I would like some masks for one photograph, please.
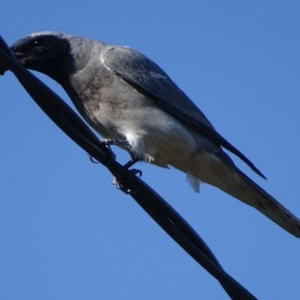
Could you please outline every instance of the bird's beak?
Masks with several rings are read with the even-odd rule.
[[[18,61],[22,64],[24,64],[30,60],[31,54],[32,53],[22,52],[18,52],[16,49],[12,48],[11,49]]]
[[[17,50],[12,47],[10,48],[13,53],[19,62],[19,63],[23,65],[27,63],[30,59],[31,57],[31,53],[21,52],[15,51]],[[0,75],[4,75],[5,72],[9,70],[5,67],[5,66],[0,63]]]

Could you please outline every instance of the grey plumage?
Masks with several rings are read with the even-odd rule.
[[[225,148],[239,157],[257,173],[264,177],[254,164],[220,135],[197,106],[191,101],[159,66],[142,54],[130,48],[111,45],[97,41],[54,32],[40,32],[28,36],[16,42],[11,48],[21,63],[27,68],[45,73],[61,84],[68,94],[79,112],[89,124],[104,137],[128,141],[131,147],[131,152],[138,158],[162,167],[172,166],[186,173],[188,180],[193,188],[198,192],[200,181],[208,183],[219,188],[227,193],[260,211],[283,228],[295,236],[300,238],[300,221],[277,201],[240,171],[221,147]]]

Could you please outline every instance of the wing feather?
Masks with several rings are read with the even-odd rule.
[[[250,160],[237,149],[218,133],[203,113],[175,83],[171,79],[160,67],[144,55],[128,47],[110,46],[101,55],[101,59],[105,66],[140,93],[144,95],[147,99],[194,130],[200,133],[215,144],[224,148],[233,153],[243,161],[255,172],[262,177],[266,178],[255,166]]]

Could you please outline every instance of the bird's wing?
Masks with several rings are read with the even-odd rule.
[[[160,67],[144,55],[128,47],[108,46],[101,54],[101,59],[104,65],[137,91],[145,96],[150,101],[186,125],[198,132],[217,145],[222,147],[228,150],[237,156],[243,161],[255,172],[265,179],[265,177],[254,165],[251,161],[225,139],[219,134],[201,111],[175,83],[170,78]]]

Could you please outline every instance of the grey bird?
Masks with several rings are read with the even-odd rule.
[[[202,112],[159,66],[144,55],[128,47],[117,46],[98,41],[55,32],[48,31],[33,33],[12,44],[11,49],[24,67],[46,74],[60,84],[68,94],[76,108],[89,125],[95,129],[102,137],[127,142],[131,146],[127,149],[133,158],[145,161],[161,167],[171,166],[187,174],[187,179],[194,190],[198,193],[200,181],[216,187],[258,210],[291,234],[300,237],[300,220],[289,211],[236,167],[231,159],[222,149],[226,149],[239,157],[258,174],[263,177],[262,173],[240,152],[219,134]]]

